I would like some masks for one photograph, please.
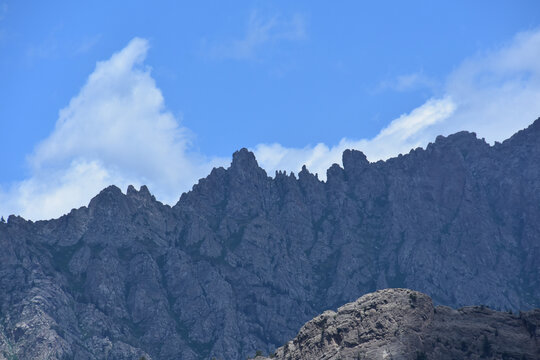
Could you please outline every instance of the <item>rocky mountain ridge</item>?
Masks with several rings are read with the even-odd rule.
[[[461,359],[540,359],[540,309],[516,314],[495,311],[483,306],[464,307],[456,310],[445,306],[433,306],[432,300],[424,294],[406,289],[387,289],[365,295],[354,302],[344,305],[336,311],[326,311],[304,325],[294,339],[278,349],[270,358],[282,360],[393,359],[397,360],[436,359],[442,360]],[[256,360],[268,359],[257,355]]]
[[[428,294],[436,303],[455,307],[483,304],[500,309],[524,310],[540,306],[540,119],[502,143],[491,146],[467,131],[436,139],[435,143],[389,160],[370,164],[360,151],[348,150],[343,153],[343,168],[335,164],[328,170],[326,183],[304,168],[297,175],[280,172],[272,179],[258,165],[254,155],[245,149],[235,152],[230,168],[216,168],[172,207],[157,202],[144,185],[139,191],[129,186],[125,195],[115,185],[105,189],[87,205],[55,220],[31,222],[14,215],[0,225],[0,355],[6,358],[32,359],[61,358],[94,359],[133,359],[135,355],[155,359],[241,359],[261,348],[267,354],[293,337],[304,323],[326,309],[334,309],[369,292],[390,287],[408,287]]]

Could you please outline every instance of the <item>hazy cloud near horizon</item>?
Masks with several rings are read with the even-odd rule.
[[[150,68],[143,63],[150,46],[147,40],[136,38],[106,61],[98,62],[94,71],[80,91],[60,113],[54,130],[45,140],[36,146],[34,153],[29,156],[31,175],[27,179],[0,190],[0,214],[5,216],[12,213],[34,220],[57,217],[85,204],[104,187],[114,184],[124,189],[130,184],[139,185],[146,183],[159,200],[172,204],[200,178],[206,176],[214,166],[228,166],[230,159],[206,156],[195,150],[192,144],[193,134],[166,108],[162,93],[152,77]],[[475,55],[462,63],[444,81],[442,95],[432,99],[394,120],[371,139],[354,139],[344,138],[337,144],[318,144],[301,148],[287,148],[277,143],[257,145],[253,148],[259,163],[271,176],[276,170],[299,171],[303,164],[324,179],[328,167],[333,163],[340,164],[342,151],[350,147],[363,151],[370,161],[389,158],[427,144],[440,134],[446,135],[461,130],[473,131],[490,142],[503,140],[528,125],[540,115],[540,64],[537,60],[540,56],[540,30],[517,34],[511,42],[498,49]]]

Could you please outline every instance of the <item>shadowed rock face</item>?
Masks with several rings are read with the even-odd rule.
[[[235,153],[229,169],[218,168],[183,195],[174,207],[156,201],[145,186],[139,190],[130,187],[125,195],[114,185],[101,191],[88,205],[55,220],[32,222],[13,216],[0,226],[0,355],[9,358],[133,359],[138,356],[155,359],[244,358],[259,349],[269,353],[295,335],[304,323],[326,309],[334,309],[365,294],[386,287],[407,287],[427,293],[437,303],[455,307],[480,304],[502,309],[529,309],[540,305],[540,120],[503,143],[491,147],[467,131],[440,138],[426,148],[383,162],[369,163],[359,151],[346,151],[343,155],[344,168],[334,165],[328,171],[326,183],[304,169],[297,176],[279,173],[272,179],[259,167],[253,154],[244,149]]]
[[[340,307],[337,312],[327,311],[305,324],[294,339],[278,349],[273,357],[277,360],[358,359],[480,359],[540,359],[540,309],[522,313],[516,315],[504,312],[498,312],[485,307],[467,307],[456,310],[445,306],[434,307],[431,298],[421,293],[406,289],[387,289],[365,295],[356,301]],[[257,357],[262,360],[267,358]]]

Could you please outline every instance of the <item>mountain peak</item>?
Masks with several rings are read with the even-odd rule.
[[[540,116],[539,118],[534,121],[534,122],[524,129],[520,131],[519,131],[510,138],[511,139],[515,137],[526,136],[530,136],[528,135],[533,134],[535,135],[539,133],[540,133]]]
[[[243,148],[233,153],[233,158],[232,160],[231,167],[236,167],[249,168],[258,167],[258,164],[256,160],[255,156],[252,152],[245,148]]]
[[[94,199],[98,198],[109,197],[117,197],[123,195],[123,194],[120,188],[115,185],[111,185],[101,190],[99,194],[94,197]]]
[[[153,195],[150,192],[147,186],[146,185],[142,185],[139,190],[138,192],[133,185],[129,185],[127,191],[127,196],[129,197],[133,197],[146,200],[150,200],[155,199]]]
[[[369,164],[366,156],[363,152],[356,150],[350,150],[348,149],[343,152],[342,159],[344,169],[346,172],[353,171],[357,169],[360,169]]]
[[[252,183],[256,179],[260,179],[268,177],[266,171],[259,166],[254,154],[246,148],[242,148],[234,153],[231,165],[228,171],[235,179],[241,180],[243,182]]]
[[[88,207],[91,208],[95,208],[96,206],[109,204],[113,206],[116,204],[117,200],[124,196],[120,188],[114,185],[110,185],[104,189],[97,195],[93,198],[91,200]]]
[[[233,157],[230,169],[233,173],[240,174],[251,174],[261,172],[267,173],[261,168],[260,168],[256,159],[254,153],[245,148],[243,148],[233,153]]]
[[[475,132],[461,131],[447,136],[440,135],[436,137],[435,144],[442,145],[463,145],[478,142],[478,141],[482,142],[482,140],[478,139]]]

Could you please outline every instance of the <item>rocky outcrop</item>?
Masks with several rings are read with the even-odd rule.
[[[304,325],[294,339],[278,349],[271,358],[278,360],[397,359],[523,359],[540,359],[540,309],[518,314],[498,312],[482,306],[463,307],[457,310],[444,306],[433,306],[433,302],[427,295],[407,289],[387,289],[365,295],[354,302],[344,305],[335,311],[326,311]],[[259,356],[255,359],[267,359]]]
[[[0,357],[26,359],[42,358],[117,359],[144,356],[148,359],[239,359],[254,354],[256,348],[268,353],[295,335],[303,324],[325,309],[334,309],[378,288],[403,287],[421,291],[432,297],[435,303],[456,307],[481,304],[500,309],[526,310],[540,305],[540,119],[501,144],[491,146],[467,132],[437,138],[434,143],[384,162],[369,163],[361,152],[353,150],[343,153],[344,167],[331,166],[325,183],[305,168],[298,174],[279,173],[272,179],[259,167],[253,154],[244,149],[234,153],[231,167],[215,169],[172,207],[159,203],[144,186],[139,191],[130,186],[126,194],[114,186],[104,189],[87,205],[55,220],[31,222],[12,215],[0,228]]]

